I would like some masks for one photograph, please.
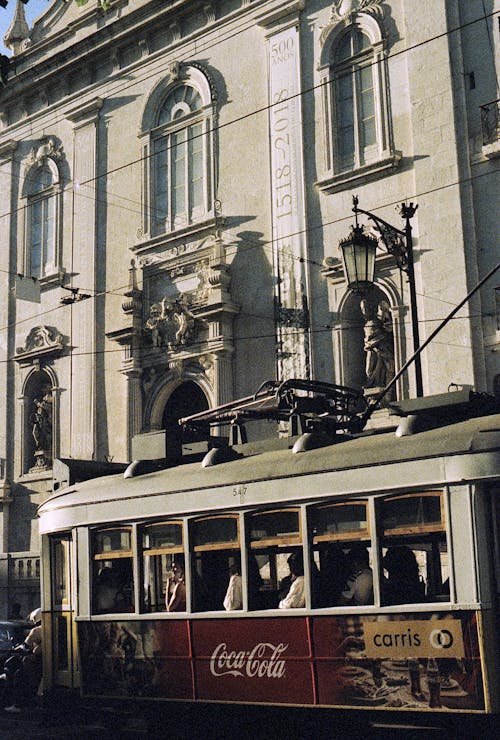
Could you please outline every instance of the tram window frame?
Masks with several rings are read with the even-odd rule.
[[[404,606],[443,602],[450,602],[450,593],[446,586],[446,581],[450,584],[451,572],[451,554],[449,545],[445,499],[445,490],[425,490],[401,493],[389,493],[377,498],[375,503],[376,511],[379,554],[379,577],[382,606]],[[425,590],[418,599],[419,588],[415,583],[412,587],[408,584],[390,588],[390,577],[386,578],[384,562],[388,548],[410,548],[417,560],[420,577],[423,581]],[[382,509],[387,503],[415,499],[431,499],[439,499],[439,520],[422,521],[413,523],[403,523],[399,526],[384,526],[387,520]],[[405,600],[397,597],[398,589],[403,595],[412,597]],[[395,566],[394,571],[401,573],[403,569],[403,564],[399,568]],[[396,553],[394,557],[400,557],[406,553]]]
[[[130,523],[122,524],[108,524],[90,529],[90,539],[89,543],[91,555],[91,613],[95,615],[104,614],[131,613],[135,612],[136,597],[134,584],[135,564],[134,548],[135,538],[134,526]],[[99,535],[107,532],[126,532],[129,536],[129,548],[115,548],[96,552],[96,542]],[[129,574],[121,574],[113,573],[113,561],[123,561],[130,560]],[[97,603],[98,597],[97,593],[100,586],[103,590],[101,597],[106,604],[114,603],[111,608],[102,607],[98,608]],[[106,579],[102,574],[106,573]]]
[[[312,608],[323,608],[348,607],[352,609],[361,609],[375,606],[374,582],[375,567],[374,558],[375,549],[372,528],[370,498],[363,497],[323,502],[308,507],[307,516],[309,531]],[[366,549],[368,553],[369,566],[372,576],[371,598],[368,603],[356,604],[351,600],[356,598],[355,591],[349,601],[348,591],[353,591],[352,564],[349,568],[349,555],[356,549]],[[327,517],[321,530],[321,514],[334,512],[353,507],[364,508],[364,518],[357,520],[362,526],[343,527],[328,531],[328,526],[333,527],[333,517]],[[344,523],[339,519],[339,524]],[[333,557],[333,562],[328,561]]]
[[[241,534],[240,515],[237,511],[228,513],[206,514],[189,519],[189,545],[191,576],[192,611],[196,613],[203,612],[222,612],[226,610],[225,604],[228,593],[229,582],[232,575],[239,575],[241,586],[243,581],[241,566]],[[224,520],[235,524],[235,530],[234,535],[231,539],[217,538],[202,542],[196,529],[205,523],[220,522]],[[231,611],[239,611],[244,608],[243,598],[237,607],[233,602]],[[206,570],[209,574],[208,586]]]
[[[181,518],[143,522],[139,524],[137,533],[139,545],[139,550],[141,593],[141,613],[160,613],[167,612],[166,598],[169,580],[173,577],[172,568],[176,558],[182,557],[182,563],[185,563],[184,523]],[[178,527],[180,532],[180,544],[176,543],[169,545],[150,547],[145,547],[144,538],[147,534],[147,530],[172,525]],[[153,562],[146,566],[146,558],[150,558]],[[157,592],[161,592],[161,596]]]
[[[248,587],[249,609],[253,611],[258,611],[282,608],[304,608],[307,602],[307,580],[303,571],[305,603],[303,607],[284,606],[291,584],[290,558],[298,554],[304,566],[304,535],[302,511],[302,506],[285,506],[280,508],[262,509],[246,513],[245,520],[246,527]],[[297,528],[293,531],[278,531],[274,534],[269,534],[267,530],[256,530],[252,525],[259,517],[274,516],[281,514],[295,514],[297,521]],[[262,569],[266,569],[269,565],[269,578],[262,579]],[[268,558],[268,563],[259,564],[259,559]],[[254,563],[259,567],[257,573]],[[260,531],[262,536],[256,537]]]

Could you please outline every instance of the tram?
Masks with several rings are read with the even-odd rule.
[[[38,508],[42,547],[42,600],[44,635],[44,692],[72,689],[92,705],[148,707],[157,717],[169,716],[173,708],[222,703],[227,706],[296,708],[332,718],[338,712],[401,724],[406,718],[423,725],[443,719],[454,727],[479,726],[500,709],[499,641],[500,543],[500,414],[495,400],[466,390],[394,405],[387,429],[362,430],[359,398],[337,387],[294,381],[279,386],[271,382],[257,395],[183,420],[184,425],[207,431],[211,443],[196,453],[194,442],[183,460],[134,462],[122,473],[77,483],[56,492]],[[243,422],[271,418],[282,431],[273,440],[245,441]]]

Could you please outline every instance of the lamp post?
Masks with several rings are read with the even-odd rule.
[[[399,269],[407,274],[409,286],[414,353],[416,353],[415,364],[416,395],[420,398],[423,394],[421,362],[418,350],[420,345],[415,284],[413,250],[411,221],[418,207],[413,202],[400,204],[400,214],[405,222],[404,230],[398,229],[372,213],[358,208],[358,196],[353,196],[353,210],[356,221],[348,237],[340,241],[339,246],[341,250],[348,287],[361,292],[374,283],[376,246],[381,242],[389,254],[393,255]],[[363,232],[365,228],[357,223],[359,213],[366,215],[373,223],[380,236],[380,240]]]

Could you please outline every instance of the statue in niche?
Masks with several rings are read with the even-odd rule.
[[[52,394],[49,386],[45,386],[43,390],[44,395],[41,399],[35,398],[34,403],[35,409],[29,419],[32,429],[32,434],[35,444],[35,468],[45,468],[50,463],[52,454]]]
[[[165,347],[171,350],[188,343],[194,327],[194,317],[188,309],[184,296],[180,295],[177,299],[171,300],[166,296],[159,302],[152,305],[150,309],[150,314],[145,324],[146,331],[150,332],[153,346],[158,347]]]
[[[364,350],[366,354],[366,363],[365,367],[366,379],[365,388],[384,387],[394,378],[395,370],[394,347],[392,320],[389,303],[384,300],[380,301],[375,312],[368,300],[362,299],[360,305],[361,312],[365,321],[364,328]]]

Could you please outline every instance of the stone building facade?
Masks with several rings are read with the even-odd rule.
[[[498,10],[493,0],[169,0],[110,0],[106,14],[94,0],[83,6],[55,0],[29,30],[19,0],[5,41],[12,51],[7,83],[0,91],[0,281],[1,342],[0,353],[0,609],[3,617],[14,600],[26,611],[37,605],[39,568],[36,507],[53,489],[54,461],[92,461],[97,465],[130,461],[135,436],[165,429],[175,445],[177,418],[252,393],[265,379],[309,378],[358,387],[369,385],[364,306],[375,320],[377,306],[382,311],[396,371],[412,354],[411,309],[406,275],[381,245],[377,251],[375,283],[362,296],[348,289],[338,246],[353,225],[352,196],[357,194],[360,206],[402,229],[396,206],[405,201],[419,204],[412,221],[419,330],[422,341],[497,262],[498,191]],[[446,392],[451,383],[493,393],[499,386],[500,297],[493,278],[449,324],[422,355],[424,393]],[[396,384],[399,399],[415,394],[412,370]]]

